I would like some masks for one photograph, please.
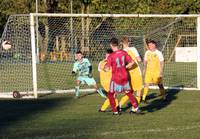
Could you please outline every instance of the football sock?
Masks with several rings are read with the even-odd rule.
[[[136,97],[138,104],[140,103],[141,99],[141,97],[140,96],[136,96]]]
[[[118,99],[115,99],[116,107],[120,106],[119,105]]]
[[[165,98],[165,90],[164,89],[160,89],[160,93],[162,96],[164,100]]]
[[[110,93],[109,91],[108,95],[108,99],[109,97],[110,104],[112,108],[113,113],[114,112],[118,112],[117,111],[116,105],[114,97],[114,93]]]
[[[145,100],[148,93],[148,89],[149,91],[148,87],[144,87],[144,90],[142,100],[144,101]]]
[[[137,100],[135,98],[132,94],[130,90],[129,92],[125,94],[128,96],[130,101],[132,105],[135,109],[138,108]]]
[[[80,94],[79,87],[79,86],[76,86],[75,89],[75,94],[77,98]]]
[[[107,98],[104,102],[101,108],[102,111],[105,111],[110,105],[109,99]]]

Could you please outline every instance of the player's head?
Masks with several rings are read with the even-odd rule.
[[[83,58],[83,55],[81,51],[77,51],[75,55],[75,59],[79,61]]]
[[[114,37],[112,38],[111,38],[110,42],[110,46],[113,51],[116,49],[118,49],[118,44],[119,46],[118,39]]]
[[[108,56],[112,53],[113,53],[113,50],[111,48],[107,48],[109,49],[106,49],[106,60]]]
[[[150,51],[154,51],[156,49],[157,45],[157,43],[153,40],[149,40],[151,41],[147,41],[147,46]]]
[[[129,41],[129,40],[128,36],[124,36],[122,39],[123,48],[126,47],[128,47]]]

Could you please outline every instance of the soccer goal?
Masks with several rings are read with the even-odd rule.
[[[1,38],[1,44],[6,41],[10,41],[11,47],[7,49],[1,48],[0,57],[0,96],[3,94],[9,94],[15,91],[21,92],[25,95],[33,94],[36,99],[39,93],[57,93],[74,92],[75,77],[71,75],[72,68],[74,60],[74,55],[77,50],[81,50],[84,54],[91,62],[93,66],[93,76],[99,84],[99,78],[97,68],[98,62],[104,58],[105,51],[109,46],[109,40],[113,37],[117,37],[120,41],[124,35],[129,36],[131,46],[135,46],[142,58],[146,50],[146,40],[152,39],[158,42],[158,49],[162,51],[165,59],[164,82],[165,87],[198,90],[200,89],[200,17],[197,15],[156,15],[134,14],[61,14],[33,13],[28,15],[11,15],[8,20]],[[81,86],[82,91],[92,91],[86,86]]]

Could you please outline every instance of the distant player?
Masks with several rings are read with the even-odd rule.
[[[104,68],[104,70],[108,71],[108,70],[112,69],[112,76],[110,84],[108,96],[112,109],[114,115],[118,115],[119,114],[117,110],[115,101],[114,97],[115,93],[119,93],[126,92],[127,97],[128,96],[131,103],[134,108],[136,113],[141,113],[139,109],[138,108],[137,100],[135,98],[132,93],[133,92],[130,86],[129,81],[128,73],[127,69],[129,69],[133,66],[134,62],[128,54],[127,52],[118,49],[118,39],[114,38],[113,37],[110,41],[110,46],[113,51],[113,53],[109,55],[107,59],[107,63]],[[131,110],[131,113],[135,112]]]
[[[134,47],[129,47],[129,40],[127,36],[124,36],[122,40],[123,48],[134,61],[135,62],[133,66],[127,71],[129,71],[130,79],[131,86],[134,91],[137,91],[136,98],[139,105],[141,98],[142,95],[141,92],[143,85],[142,77],[142,73],[139,66],[138,62],[141,62],[141,58],[136,48]],[[120,104],[119,102],[120,107],[126,103],[128,99],[128,98],[129,97],[125,96],[120,100]]]
[[[145,75],[144,83],[145,83],[143,95],[142,100],[143,101],[145,102],[147,94],[149,89],[149,85],[154,84],[158,85],[158,86],[160,90],[160,94],[164,100],[166,99],[164,87],[162,83],[163,76],[164,60],[163,54],[157,48],[157,43],[154,41],[150,41],[146,43],[148,44],[147,45],[148,49],[145,53],[144,60],[144,77]]]
[[[104,95],[103,94],[102,92],[100,88],[99,90],[96,84],[96,82],[92,76],[92,66],[88,59],[87,58],[83,58],[83,55],[81,51],[77,51],[75,57],[77,61],[74,63],[73,67],[72,74],[76,74],[77,72],[78,76],[76,80],[75,94],[75,98],[78,98],[80,94],[79,88],[80,86],[80,84],[86,84],[90,86],[94,86],[94,87],[100,95]]]
[[[109,88],[111,79],[112,73],[111,69],[107,71],[104,71],[103,69],[104,67],[107,63],[107,57],[113,52],[112,49],[107,49],[106,52],[105,60],[104,58],[102,61],[100,61],[98,68],[98,70],[100,74],[100,83],[103,88],[105,91],[107,93],[109,92]],[[109,99],[106,97],[106,98],[106,99],[103,104],[99,111],[100,112],[105,112],[106,110],[110,105]],[[118,106],[118,100],[116,99],[115,98],[116,106]],[[107,95],[106,93],[106,96],[108,96]]]

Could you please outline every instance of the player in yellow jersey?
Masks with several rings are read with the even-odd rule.
[[[134,61],[135,62],[132,68],[130,69],[129,70],[130,80],[132,89],[137,92],[136,94],[136,98],[138,102],[139,103],[140,103],[141,97],[142,96],[141,92],[143,85],[142,77],[142,73],[138,64],[138,62],[141,62],[141,58],[136,48],[134,47],[129,47],[129,39],[126,35],[124,38],[123,36],[122,42],[123,46],[123,50],[125,50],[131,57]],[[128,100],[128,97],[127,96],[123,96],[120,101],[119,105],[120,107],[125,104]]]
[[[98,68],[98,70],[100,74],[100,83],[103,88],[106,91],[102,91],[107,93],[109,90],[111,78],[112,75],[111,70],[107,71],[105,71],[103,70],[105,65],[106,65],[107,61],[107,57],[113,52],[112,49],[107,49],[106,52],[106,58],[101,61],[100,62]],[[110,105],[109,99],[107,97],[103,104],[99,110],[99,112],[105,112],[105,111]],[[118,106],[118,101],[119,100],[115,99],[116,103],[116,106]]]
[[[142,101],[146,102],[146,97],[148,93],[149,87],[149,85],[154,84],[158,85],[158,86],[160,90],[160,94],[164,100],[166,99],[164,87],[162,82],[163,76],[164,62],[164,58],[162,52],[157,49],[157,43],[154,41],[148,41],[147,44],[148,49],[145,53],[144,60],[144,81],[145,85],[144,86],[144,90],[142,98]]]

